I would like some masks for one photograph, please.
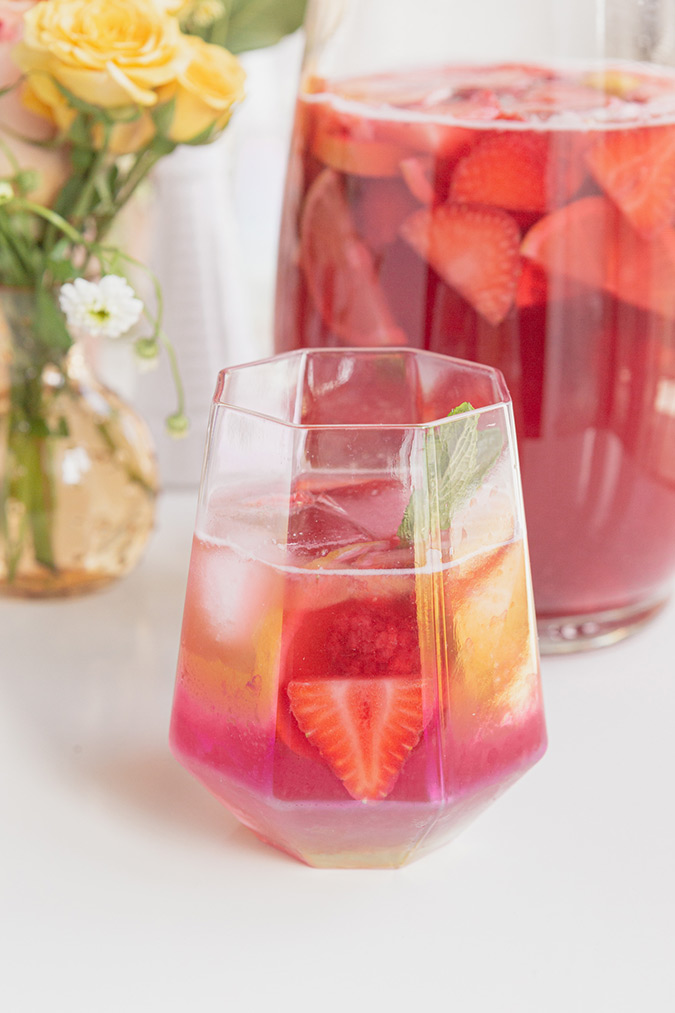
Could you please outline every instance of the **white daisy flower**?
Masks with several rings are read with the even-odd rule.
[[[123,335],[138,322],[144,306],[124,277],[113,275],[106,275],[97,282],[92,282],[80,277],[72,283],[64,284],[61,288],[59,298],[60,305],[70,327],[85,331],[94,336],[117,338]]]

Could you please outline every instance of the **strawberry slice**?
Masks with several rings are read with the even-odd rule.
[[[290,609],[284,621],[281,651],[277,721],[277,731],[282,741],[295,753],[309,759],[316,759],[316,753],[304,735],[300,733],[296,722],[290,712],[286,688],[290,682],[314,682],[338,679],[401,679],[420,669],[420,652],[417,627],[417,614],[414,596],[409,593],[389,599],[383,595],[371,600],[344,599],[320,608]]]
[[[514,302],[520,269],[520,232],[512,217],[500,209],[448,203],[431,210],[423,208],[413,213],[401,226],[401,235],[434,269],[449,285],[455,289],[491,324],[497,325],[503,321]]]
[[[366,801],[385,798],[391,791],[411,751],[418,743],[425,726],[421,679],[331,679],[315,682],[290,681],[287,690],[292,713],[301,729],[354,799]]]
[[[522,308],[544,305],[548,298],[548,290],[547,275],[543,268],[533,261],[524,261],[521,274],[518,283],[516,298],[516,304]]]
[[[396,239],[402,221],[418,206],[413,196],[402,180],[387,179],[371,180],[361,179],[357,187],[353,188],[355,192],[352,204],[354,224],[360,236],[374,253],[379,254]]]
[[[650,238],[634,229],[612,202],[601,196],[589,196],[578,200],[544,217],[530,229],[522,243],[522,254],[543,268],[551,278],[560,277],[572,279],[586,286],[605,290],[622,301],[659,314],[671,320],[675,318],[675,233],[671,227]]]
[[[358,235],[339,176],[333,169],[325,169],[316,177],[306,196],[300,227],[300,261],[312,299],[328,327],[347,344],[373,346],[406,344],[405,335],[396,324],[378,280],[372,255]]]
[[[456,202],[485,204],[515,211],[529,211],[540,212],[567,201],[579,189],[585,173],[583,161],[567,134],[554,137],[541,133],[506,132],[489,136],[457,163],[450,189],[449,199]]]
[[[591,172],[604,191],[619,207],[636,229],[648,234],[660,231],[672,221],[675,210],[675,128],[652,127],[650,128],[611,131],[602,135],[588,152],[586,157]]]

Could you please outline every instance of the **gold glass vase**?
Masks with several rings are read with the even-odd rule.
[[[146,424],[122,399],[94,379],[81,345],[76,342],[68,350],[48,349],[35,335],[35,293],[29,290],[0,289],[0,594],[35,597],[75,595],[95,590],[127,573],[138,562],[153,526],[158,477],[152,441]]]

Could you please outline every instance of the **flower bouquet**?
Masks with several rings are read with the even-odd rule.
[[[163,345],[170,357],[178,396],[177,409],[166,419],[170,431],[179,436],[187,427],[177,364],[162,329],[162,300],[156,283],[153,311],[140,301],[124,276],[130,268],[142,268],[114,239],[114,224],[157,162],[180,144],[205,145],[221,134],[244,90],[244,69],[225,43],[239,50],[272,42],[299,24],[304,3],[265,0],[0,0],[0,589],[19,594],[64,594],[97,586],[128,570],[138,557],[152,523],[156,478],[153,455],[144,426],[119,399],[93,382],[86,369],[77,338],[85,334],[118,337],[135,327],[134,347],[140,359],[153,359]]]

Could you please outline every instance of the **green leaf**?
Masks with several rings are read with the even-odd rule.
[[[479,416],[472,415],[464,419],[440,426],[426,434],[425,451],[429,507],[432,517],[436,512],[440,531],[449,528],[456,510],[476,492],[502,452],[503,444],[502,433],[496,428],[478,429]],[[420,489],[412,494],[397,533],[401,542],[412,543],[416,534],[427,530],[426,512],[423,508],[426,496]],[[474,411],[472,406],[465,401],[449,413],[448,418]]]
[[[273,45],[285,36],[297,30],[303,22],[307,0],[231,0],[229,11],[229,18],[221,20],[226,23],[220,26],[220,31],[224,30],[224,39],[217,38],[216,25],[212,31],[210,41],[224,44],[232,53],[240,53]]]
[[[202,146],[211,142],[214,138],[214,130],[213,123],[188,140],[181,143],[191,146]]]
[[[171,153],[176,147],[176,143],[169,140],[169,139],[158,134],[153,139],[149,145],[148,150],[161,157]]]
[[[160,103],[152,109],[151,116],[154,123],[157,134],[164,136],[168,135],[175,114],[176,102],[175,96],[167,102]]]
[[[78,169],[82,166],[77,163],[76,158],[85,163],[85,169],[93,157],[92,150],[93,144],[89,125],[88,118],[81,114],[78,114],[73,121],[67,132],[67,137],[72,143],[75,149],[70,156],[73,163]]]
[[[57,197],[53,205],[53,210],[64,218],[69,220],[72,212],[80,196],[84,183],[83,176],[78,173],[70,176],[59,192]]]
[[[51,78],[52,82],[68,101],[68,103],[72,108],[81,113],[87,114],[95,120],[108,124],[112,122],[112,118],[109,114],[107,110],[102,107],[86,101],[80,98],[68,89],[60,82],[55,78]]]
[[[68,422],[65,416],[59,416],[56,426],[51,430],[51,435],[56,437],[67,438],[70,434]]]
[[[80,272],[75,268],[70,260],[66,259],[53,259],[50,257],[47,261],[46,266],[53,282],[60,284],[69,281],[78,276]]]
[[[40,286],[36,291],[36,305],[34,323],[36,336],[42,345],[47,348],[65,351],[71,346],[72,340],[66,326],[64,318],[60,310],[55,303],[52,293]]]

